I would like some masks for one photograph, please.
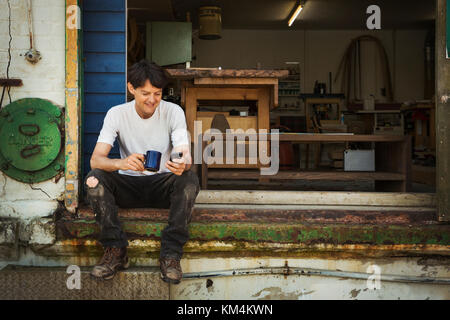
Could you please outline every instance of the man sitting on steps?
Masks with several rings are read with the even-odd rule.
[[[127,88],[134,97],[133,101],[113,107],[106,114],[103,125],[90,161],[92,171],[86,176],[87,198],[95,214],[95,218],[101,229],[99,240],[105,251],[100,263],[94,267],[90,275],[97,279],[112,279],[118,270],[125,269],[129,266],[127,252],[128,241],[118,218],[118,207],[130,208],[135,207],[170,208],[168,224],[161,234],[160,266],[162,279],[167,282],[177,284],[183,276],[180,264],[184,245],[189,238],[188,226],[195,201],[200,188],[197,176],[189,170],[191,162],[190,141],[187,132],[184,112],[178,105],[162,100],[162,90],[168,82],[163,70],[155,64],[142,60],[131,67],[128,71],[128,79]],[[159,151],[162,155],[159,172],[147,172],[144,167],[144,154],[149,150]],[[117,138],[122,159],[109,159],[108,154]],[[170,160],[170,152],[182,152],[182,158]]]

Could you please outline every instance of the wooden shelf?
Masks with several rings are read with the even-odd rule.
[[[329,134],[325,133],[321,134],[311,133],[284,133],[279,135],[279,141],[306,142],[369,142],[401,142],[406,140],[405,136],[387,135],[365,135],[343,134]]]
[[[271,135],[278,135],[279,141],[288,141],[300,143],[327,142],[404,142],[409,139],[409,136],[391,135],[360,135],[349,133],[290,133],[270,134],[266,134],[260,133],[255,135],[257,139],[263,138],[267,135],[269,140]],[[215,134],[216,140],[225,140],[224,136],[221,137],[219,134]],[[245,136],[252,136],[252,134],[248,134]]]
[[[262,178],[281,180],[289,180],[293,179],[298,180],[366,180],[391,181],[402,181],[406,180],[405,174],[388,172],[357,172],[335,171],[279,171],[276,175],[268,176],[261,176],[259,170],[226,170],[208,169],[208,179],[243,179],[241,180],[250,179],[257,179]]]
[[[202,162],[201,171],[202,188],[207,190],[208,179],[235,179],[233,180],[257,179],[261,182],[280,179],[293,180],[339,180],[344,181],[367,180],[375,181],[375,190],[386,192],[408,192],[411,187],[411,141],[410,136],[380,135],[327,134],[314,134],[284,133],[279,135],[279,141],[290,141],[293,143],[342,142],[375,142],[375,166],[377,171],[373,172],[351,172],[331,170],[325,171],[300,171],[296,170],[288,171],[279,171],[276,175],[268,176],[261,175],[259,170],[244,170],[232,169],[216,169],[210,170],[206,164]],[[264,136],[258,138],[264,140]],[[218,141],[221,137],[216,137]]]

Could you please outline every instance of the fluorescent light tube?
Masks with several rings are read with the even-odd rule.
[[[303,8],[303,7],[300,3],[297,8],[289,20],[288,24],[289,28],[293,23],[302,10]]]

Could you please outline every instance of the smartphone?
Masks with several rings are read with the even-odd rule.
[[[181,159],[183,157],[183,153],[181,152],[173,152],[172,154],[171,152],[170,159],[172,162],[175,159]]]

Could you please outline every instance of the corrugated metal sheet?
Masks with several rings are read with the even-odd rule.
[[[111,0],[107,2],[96,0],[84,1],[83,14],[83,44],[84,66],[84,91],[83,130],[83,175],[87,174],[90,169],[89,160],[100,132],[105,114],[111,107],[126,102],[126,21],[125,0]],[[112,150],[112,157],[119,157],[119,151],[117,145]]]

